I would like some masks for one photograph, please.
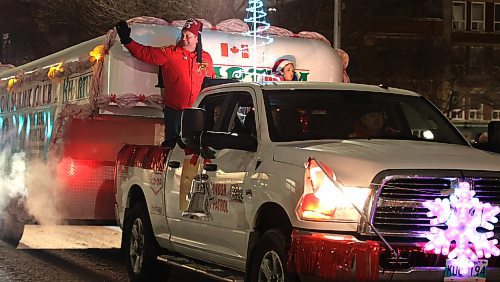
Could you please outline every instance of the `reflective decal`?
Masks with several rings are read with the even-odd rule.
[[[227,185],[224,183],[213,183],[213,192],[216,196],[216,200],[212,203],[212,211],[216,211],[221,212],[228,213],[228,202],[227,189]]]
[[[240,204],[243,200],[243,188],[237,184],[231,184],[230,195],[230,200],[233,202],[240,202]]]
[[[164,178],[162,173],[158,173],[154,172],[150,174],[150,180],[149,178],[150,187],[154,194],[157,195],[163,188],[163,180]]]

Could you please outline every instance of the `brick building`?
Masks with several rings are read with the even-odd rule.
[[[342,47],[350,54],[351,60],[349,71],[351,78],[354,82],[377,84],[382,83],[392,86],[410,89],[423,94],[439,106],[471,140],[479,132],[486,131],[488,120],[500,120],[500,0],[466,1],[440,0],[376,0],[370,1],[351,0],[343,1],[342,20]]]

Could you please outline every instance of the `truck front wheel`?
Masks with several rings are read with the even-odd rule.
[[[124,234],[123,238],[124,242],[125,261],[129,277],[131,281],[150,281],[153,277],[158,267],[157,257],[158,253],[157,243],[156,243],[150,221],[146,203],[144,202],[140,202],[132,207],[130,213],[124,226]]]
[[[0,239],[4,241],[13,246],[17,246],[23,235],[24,231],[25,223],[19,220],[17,216],[8,211],[5,211],[0,214]]]
[[[265,232],[256,247],[250,266],[250,281],[254,282],[261,281],[270,281],[283,282],[298,281],[297,277],[293,274],[287,272],[287,264],[288,252],[290,245],[290,243],[279,229],[272,229]]]
[[[17,246],[23,235],[25,226],[25,223],[28,219],[30,217],[25,208],[25,198],[21,196],[16,196],[9,199],[7,205],[4,210],[0,210],[0,239],[14,246]]]

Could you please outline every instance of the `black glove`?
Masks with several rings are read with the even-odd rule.
[[[118,35],[122,44],[127,44],[131,42],[132,42],[132,40],[130,36],[131,30],[128,25],[125,21],[121,21],[117,23],[115,27]]]

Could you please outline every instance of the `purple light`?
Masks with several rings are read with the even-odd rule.
[[[431,220],[431,225],[437,225],[443,223],[449,227],[445,230],[435,227],[431,227],[429,232],[426,236],[429,241],[424,248],[426,251],[434,250],[434,253],[439,254],[448,255],[448,259],[454,259],[453,265],[459,267],[461,273],[468,273],[469,269],[474,266],[474,262],[481,258],[488,258],[500,255],[500,250],[495,246],[498,242],[496,239],[488,240],[494,236],[494,232],[478,233],[476,228],[480,227],[490,230],[494,229],[493,224],[499,221],[495,216],[500,212],[500,208],[487,203],[483,203],[474,197],[476,191],[470,190],[469,182],[459,182],[449,200],[445,199],[442,200],[438,198],[433,201],[427,201],[422,204],[429,209],[427,217],[437,217]],[[455,242],[455,248],[450,251],[451,242]]]

